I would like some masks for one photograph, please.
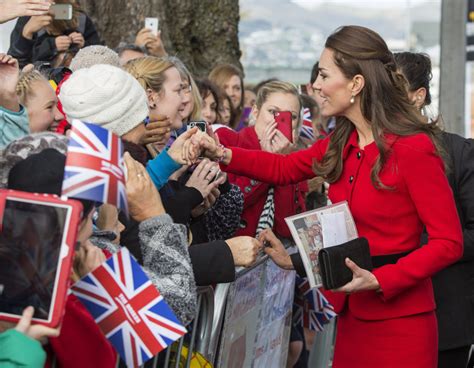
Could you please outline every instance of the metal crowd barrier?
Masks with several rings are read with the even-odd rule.
[[[239,279],[243,277],[268,261],[268,256],[262,256],[255,265],[249,268],[241,268],[236,271],[236,281],[228,284],[218,284],[215,288],[209,287],[198,287],[198,293],[196,317],[188,327],[189,333],[142,367],[146,368],[184,368],[205,366],[206,368],[224,366],[222,357],[223,333],[224,327],[228,319],[228,303],[235,291],[234,287]],[[332,357],[335,335],[334,320],[322,332],[317,334],[311,352],[308,366],[318,368],[326,368],[331,366]],[[210,364],[192,364],[192,360],[196,352]],[[283,334],[281,345],[288,344],[289,335]],[[225,331],[227,336],[230,331]],[[243,357],[235,357],[240,360]]]
[[[184,336],[158,355],[150,362],[142,366],[144,368],[189,368],[195,352],[201,354],[206,360],[210,362],[208,355],[208,349],[213,331],[214,301],[214,291],[212,287],[209,286],[205,287],[198,287],[197,292],[197,306],[196,315],[193,321],[187,327],[189,332]]]

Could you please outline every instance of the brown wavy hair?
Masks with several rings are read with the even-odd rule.
[[[369,124],[376,144],[379,151],[379,155],[371,172],[371,179],[374,186],[379,189],[394,189],[384,185],[380,180],[379,175],[391,152],[385,141],[385,134],[390,133],[400,136],[409,136],[421,133],[425,134],[432,140],[439,155],[443,156],[439,135],[441,131],[436,122],[427,124],[414,105],[409,101],[407,93],[407,82],[404,76],[397,70],[393,55],[389,50],[384,40],[375,32],[367,28],[359,26],[342,26],[330,35],[324,46],[334,52],[334,61],[346,78],[350,79],[359,74],[365,78],[365,84],[360,93],[360,104],[362,115]],[[351,121],[345,117],[338,117],[335,130],[331,136],[327,150],[321,162],[313,164],[316,175],[324,177],[330,184],[337,181],[341,175],[343,168],[343,150],[348,141],[350,135],[355,128]]]
[[[82,7],[80,5],[77,0],[55,0],[55,4],[71,4],[73,9],[72,20],[54,20],[46,29],[49,35],[58,36],[63,35],[66,31],[76,30],[79,26],[79,17],[80,13],[83,13]]]
[[[236,108],[234,108],[235,114],[234,121],[229,125],[234,128],[237,127],[240,121],[243,110],[244,100],[244,75],[242,71],[237,67],[233,65],[229,64],[219,64],[214,67],[208,75],[208,79],[215,84],[225,92],[225,84],[229,79],[235,75],[240,78],[241,93],[241,100],[240,105]]]

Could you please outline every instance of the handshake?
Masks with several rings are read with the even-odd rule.
[[[207,124],[206,133],[195,127],[187,131],[179,136],[169,149],[168,153],[174,161],[182,165],[192,165],[203,158],[207,158],[212,161],[216,161],[220,163],[229,164],[231,160],[232,152],[220,144],[218,137],[213,131],[211,127]],[[144,144],[156,143],[167,140],[167,136],[168,129],[163,126],[166,122],[166,119],[161,121],[153,122],[147,125],[147,133]]]

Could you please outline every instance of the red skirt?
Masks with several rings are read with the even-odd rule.
[[[437,368],[438,344],[437,323],[435,313],[431,312],[411,316],[379,321],[367,321],[358,319],[346,308],[342,314],[338,316],[336,342],[333,368],[373,368],[377,367],[392,368]]]

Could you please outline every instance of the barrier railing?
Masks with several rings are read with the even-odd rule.
[[[198,287],[197,292],[197,304],[196,315],[193,321],[187,327],[189,332],[184,336],[158,355],[153,360],[141,367],[146,368],[186,368],[190,367],[193,359],[199,359],[195,353],[200,353],[206,361],[211,362],[208,354],[208,350],[213,332],[214,300],[214,291],[212,287]]]
[[[267,257],[263,257],[253,268],[239,270],[236,280],[230,284],[225,305],[225,313],[223,326],[219,341],[219,349],[214,360],[217,367],[280,367],[286,365],[291,324],[294,284],[294,271],[288,271],[280,269]]]
[[[228,284],[220,284],[215,287],[198,287],[197,309],[195,319],[188,327],[189,333],[143,367],[150,368],[229,367],[285,367],[287,357],[291,324],[294,287],[294,272],[280,269],[265,255],[253,267],[237,270],[236,280]],[[334,321],[315,339],[310,359],[311,366],[318,368],[330,367],[335,333]],[[236,365],[234,359],[238,360]]]

